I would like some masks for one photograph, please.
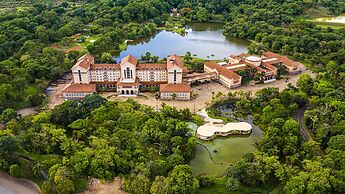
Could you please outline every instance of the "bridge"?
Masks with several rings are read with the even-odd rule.
[[[194,74],[184,77],[183,80],[184,83],[192,83],[197,81],[201,82],[214,80],[218,79],[218,74],[216,72],[212,72],[210,73],[202,73]]]

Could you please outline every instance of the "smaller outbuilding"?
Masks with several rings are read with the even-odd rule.
[[[77,100],[85,98],[85,96],[95,93],[96,93],[96,84],[77,84],[73,83],[68,86],[62,91],[64,100]]]
[[[174,98],[177,100],[190,100],[191,88],[192,87],[188,84],[184,84],[180,83],[182,84],[161,84],[160,87],[160,91],[161,99],[170,100],[171,100]]]

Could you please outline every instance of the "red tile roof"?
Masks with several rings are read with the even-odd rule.
[[[278,58],[283,57],[281,55],[271,52],[265,52],[263,53],[262,54],[262,55],[267,57],[270,58]]]
[[[261,65],[272,71],[276,71],[278,68],[274,66],[269,63],[262,62]]]
[[[188,84],[161,84],[160,87],[160,92],[177,92],[175,93],[184,92],[191,92],[191,86]]]
[[[217,70],[219,74],[229,79],[232,79],[237,80],[241,79],[241,76],[230,70],[229,70],[226,68],[220,65],[213,61],[210,61],[205,63],[206,66],[212,69],[216,69]]]
[[[155,68],[153,69],[156,70],[156,68],[161,68],[161,70],[165,70],[167,69],[167,65],[165,64],[138,64],[137,66],[139,71],[140,70],[145,70],[147,67],[149,71],[151,68]]]
[[[83,34],[80,33],[76,33],[78,34],[71,35],[71,39],[72,38],[74,39],[79,37]]]
[[[167,68],[171,68],[175,65],[182,69],[183,71],[183,73],[188,73],[188,68],[183,66],[183,64],[181,58],[175,54],[172,55],[167,58]]]
[[[96,92],[96,84],[77,84],[73,83],[71,84],[61,92],[65,93],[91,93]]]
[[[137,65],[138,61],[137,58],[133,57],[135,56],[129,55],[125,57],[121,60],[120,66],[121,65],[122,65],[128,62],[132,64]]]
[[[85,69],[91,68],[90,67],[92,63],[93,65],[94,61],[94,57],[89,54],[85,54],[85,55],[78,59],[78,60],[75,65],[75,66],[79,66]]]
[[[93,69],[100,68],[104,68],[102,69],[107,68],[107,69],[114,68],[116,70],[120,70],[120,64],[92,64],[91,67]]]
[[[301,64],[300,63],[292,60],[284,56],[282,56],[278,54],[271,52],[266,52],[262,53],[262,55],[268,58],[276,58],[282,62],[284,64],[291,67],[297,67]]]

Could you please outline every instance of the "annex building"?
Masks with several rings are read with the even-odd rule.
[[[228,63],[224,64],[220,64],[213,61],[209,61],[204,64],[204,71],[209,74],[216,73],[215,79],[219,81],[223,85],[229,88],[235,88],[241,86],[242,80],[242,76],[237,72],[241,71],[249,71],[253,72],[258,75],[260,75],[259,79],[265,83],[275,80],[278,74],[278,66],[283,66],[289,74],[295,74],[300,72],[301,63],[291,60],[284,56],[279,55],[275,53],[269,52],[264,52],[261,57],[255,55],[243,54],[236,56],[231,54],[228,59]]]
[[[122,59],[120,64],[98,64],[94,63],[94,57],[89,54],[86,54],[80,58],[72,68],[73,83],[63,90],[63,97],[65,100],[74,99],[80,99],[101,89],[104,90],[117,92],[120,95],[134,96],[139,94],[139,91],[151,86],[159,86],[161,99],[172,99],[173,97],[178,100],[190,100],[191,86],[187,83],[183,83],[183,76],[188,73],[188,69],[184,67],[180,58],[176,55],[169,56],[165,64],[153,64],[139,63],[135,57],[129,55]]]

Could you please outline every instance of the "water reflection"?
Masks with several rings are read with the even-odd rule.
[[[139,58],[147,52],[162,58],[174,53],[178,55],[183,55],[188,51],[200,58],[207,59],[222,59],[227,58],[229,54],[239,54],[247,51],[247,48],[250,43],[249,41],[239,39],[231,37],[227,37],[223,35],[223,25],[218,23],[191,23],[186,25],[187,34],[183,36],[172,32],[161,31],[151,36],[142,38],[129,43],[127,50],[117,53],[114,59],[119,61],[124,57],[129,54]]]
[[[245,118],[238,118],[238,120],[247,122],[252,125],[252,133],[249,135],[240,135],[225,137],[218,137],[213,140],[209,142],[198,140],[195,158],[190,163],[192,170],[195,175],[202,175],[204,174],[216,176],[221,176],[230,165],[235,163],[240,160],[242,156],[248,153],[252,152],[256,150],[255,144],[262,138],[263,134],[259,127],[254,125],[252,116],[248,116]],[[226,104],[221,107],[222,113],[223,116],[227,116],[233,118],[231,108],[231,104]],[[197,127],[195,124],[190,124],[189,126],[195,134]]]

